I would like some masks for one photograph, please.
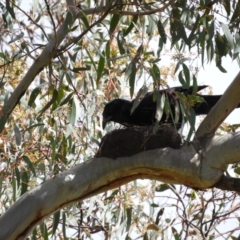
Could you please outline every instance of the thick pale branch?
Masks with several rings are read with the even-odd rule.
[[[240,101],[240,71],[227,89],[221,98],[218,102],[211,110],[204,120],[203,120],[198,129],[195,136],[197,139],[205,137],[213,137],[214,134],[218,128],[229,114],[234,110],[239,103]]]
[[[193,145],[189,145],[177,150],[168,148],[152,150],[140,153],[128,158],[119,158],[114,160],[107,158],[94,158],[70,170],[60,174],[36,188],[26,193],[0,218],[0,224],[1,228],[0,235],[0,239],[16,239],[26,237],[36,224],[37,224],[45,217],[64,206],[118,186],[138,178],[148,178],[170,183],[178,183],[197,188],[206,188],[215,184],[221,177],[224,169],[209,168],[208,161],[204,161],[203,154],[197,153]]]
[[[211,167],[221,169],[226,169],[227,165],[240,162],[240,132],[234,132],[236,133],[229,134],[225,134],[221,136],[215,136],[214,138],[210,139],[205,142],[205,154],[206,159],[208,162],[208,166]]]

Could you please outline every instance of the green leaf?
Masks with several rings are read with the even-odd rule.
[[[73,99],[70,112],[69,113],[69,121],[73,126],[75,124],[76,120],[76,105],[74,99]]]
[[[85,49],[88,55],[88,57],[89,57],[92,64],[95,70],[96,72],[97,70],[97,69],[94,61],[91,55],[88,50],[89,49]]]
[[[147,24],[146,34],[147,32],[148,36],[152,36],[153,34],[154,29],[155,25],[155,23],[152,18],[152,16],[147,16],[148,20],[148,26]]]
[[[89,28],[89,24],[87,16],[84,12],[80,10],[81,12],[81,17],[80,18],[83,22],[87,30]]]
[[[217,52],[220,58],[223,56],[226,56],[228,51],[228,44],[225,36],[221,36],[217,31],[215,38],[215,40]]]
[[[149,240],[147,233],[148,232],[146,232],[143,237],[143,240]]]
[[[102,76],[103,70],[104,70],[105,60],[105,53],[104,50],[100,56],[100,58],[98,64],[97,74],[97,78],[96,83],[97,83],[97,87],[99,87],[99,82]]]
[[[17,166],[15,168],[15,172],[17,183],[18,189],[20,186],[20,180],[21,178],[19,170]]]
[[[18,192],[17,189],[16,182],[17,184],[16,178],[12,178],[12,200],[15,202],[17,199],[18,194],[16,193]],[[1,195],[1,191],[0,193]]]
[[[121,15],[119,14],[114,14],[110,22],[110,27],[109,32],[110,30],[110,35],[112,35],[116,29],[118,25],[120,18],[121,20]]]
[[[35,107],[34,101],[35,103],[35,101],[37,97],[41,91],[41,87],[39,86],[34,89],[33,90],[31,93],[28,103],[28,104],[31,108],[33,105],[33,103]]]
[[[230,24],[232,24],[236,22],[237,23],[238,23],[240,14],[240,9],[239,1],[240,0],[236,1],[236,3],[235,7],[233,6],[234,13],[233,11],[232,17],[230,21]],[[230,4],[230,1],[226,0],[224,1],[228,1]]]
[[[59,223],[60,217],[60,211],[58,211],[54,213],[53,218],[53,222],[52,235],[54,235],[57,229]]]
[[[44,222],[40,224],[40,229],[43,239],[46,240],[47,238],[47,231],[48,233],[46,225]]]
[[[155,64],[153,64],[152,68],[150,70],[150,75],[151,75],[156,86],[158,86],[159,83],[161,78],[160,75],[159,67]]]
[[[71,69],[72,71],[77,73],[81,71],[89,71],[91,69],[89,65],[85,66],[87,67],[80,67]]]
[[[180,240],[180,237],[177,231],[174,227],[171,227],[173,235],[175,240]]]
[[[157,55],[159,59],[160,55],[160,54],[163,48],[164,43],[162,38],[160,37],[159,36],[158,46]]]
[[[227,71],[223,68],[221,63],[222,63],[221,59],[217,59],[216,61],[218,61],[216,63],[218,64],[216,64],[220,71],[224,73],[227,73]]]
[[[160,219],[160,218],[163,214],[164,212],[164,208],[161,208],[158,212],[156,217],[155,224],[157,224],[158,226]]]
[[[195,20],[195,22],[193,26],[190,34],[188,38],[187,43],[190,47],[192,47],[196,44],[193,44],[193,40],[196,38],[195,33],[195,32],[198,28],[200,23],[199,24],[200,16],[198,13],[197,16]]]
[[[56,142],[54,138],[52,137],[54,136],[49,136],[49,138],[51,145],[51,151],[52,163],[53,161],[54,159],[55,161],[56,151]]]
[[[167,39],[167,36],[163,25],[160,19],[157,21],[157,25],[158,31],[162,39],[163,43],[166,43]]]
[[[137,22],[138,18],[138,15],[134,15],[136,16],[133,16],[133,18],[130,24],[127,29],[123,31],[123,36],[127,36],[131,31],[134,27]]]
[[[4,53],[0,52],[0,58],[1,58],[7,62],[9,62],[9,59]]]
[[[155,191],[158,192],[162,192],[167,190],[170,189],[168,185],[166,184],[160,184],[160,185],[156,187]]]
[[[125,43],[125,40],[123,36],[122,37],[122,33],[120,30],[117,36],[117,40],[119,51],[121,55],[124,54],[126,53],[124,52],[126,52],[124,47],[123,47]]]
[[[214,20],[213,20],[210,25],[208,29],[209,39],[211,42],[213,37],[214,37],[215,31],[215,24]]]
[[[21,195],[22,195],[26,192],[27,192],[28,185],[29,179],[28,173],[27,172],[23,172],[20,174],[21,178]]]
[[[111,64],[110,59],[110,41],[108,41],[105,48],[105,55],[109,69],[111,66],[110,62]]]
[[[13,8],[10,6],[10,2],[12,1],[6,1],[6,8],[9,14],[10,14],[13,19],[17,19],[15,17],[15,15]]]
[[[212,61],[214,55],[214,51],[213,42],[212,41],[208,41],[207,46],[207,53],[208,61]]]
[[[193,90],[192,94],[195,95],[198,91],[198,85],[197,80],[194,74],[193,77]]]
[[[67,239],[66,234],[66,214],[63,210],[62,212],[62,228],[63,238],[66,239]]]
[[[60,102],[60,106],[62,106],[70,102],[74,93],[75,92],[71,92],[71,93],[66,96],[68,97],[66,97]]]
[[[136,71],[137,71],[136,65],[135,61],[131,61],[129,65],[127,67],[125,74],[125,78],[128,82],[129,80],[130,92],[130,96],[132,97],[134,92],[135,84]]]
[[[24,155],[23,157],[22,157],[24,161],[32,172],[34,176],[35,178],[36,176],[36,174],[35,169],[31,161],[28,157]]]
[[[0,2],[0,8],[2,9],[1,14],[2,12],[2,18],[8,29],[10,29],[11,32],[13,29],[13,25],[12,20],[10,14],[8,14],[8,12],[4,5],[3,5],[1,1]],[[7,2],[9,2],[8,0]]]
[[[68,10],[65,21],[64,22],[64,31],[68,31],[66,32],[70,31],[70,26],[72,25],[73,21],[73,16],[71,12],[69,11]]]
[[[23,32],[19,32],[21,33],[17,35],[12,39],[8,42],[9,44],[19,40],[23,38],[24,34]],[[20,54],[22,51],[21,49],[18,53],[17,55],[16,53],[16,56]]]
[[[180,71],[178,75],[178,79],[182,86],[186,88],[187,88],[187,84],[184,79],[182,75],[183,73],[183,71]]]
[[[234,54],[236,54],[236,58],[238,55],[239,52],[240,54],[240,34],[238,33],[236,33],[235,36],[235,41]]]
[[[34,124],[29,127],[26,129],[24,130],[27,131],[28,131],[32,129],[33,128],[35,128],[39,126],[44,126],[44,123],[36,123],[38,124]]]
[[[174,111],[174,115],[175,119],[174,120],[174,124],[180,123],[179,122],[180,116],[181,112],[180,114],[180,108],[179,101],[176,100],[175,102]]]
[[[190,129],[188,135],[186,139],[186,143],[189,143],[190,140],[192,135],[195,130],[195,125],[196,115],[194,110],[192,109],[194,108],[190,108],[190,115],[188,119],[190,125]]]
[[[227,25],[223,23],[220,23],[222,29],[230,47],[232,49],[234,48],[234,44],[232,35]]]
[[[21,145],[21,139],[22,141],[21,134],[21,133],[17,125],[14,125],[14,129],[15,139],[16,144],[19,146]]]
[[[186,87],[187,88],[191,87],[190,86],[190,79],[191,81],[190,77],[190,73],[188,67],[183,63],[182,63],[184,75],[185,75]]]
[[[145,86],[147,85],[143,85],[138,92],[136,97],[133,103],[133,105],[131,109],[131,115],[138,106],[143,98],[146,94],[148,90],[149,89]]]
[[[52,93],[51,100],[39,111],[39,115],[41,115],[56,102],[58,98],[58,91],[55,89],[52,88],[55,86],[51,86],[49,89],[49,93],[50,95],[52,91]],[[57,107],[55,107],[51,110],[53,110]]]
[[[127,208],[126,211],[127,216],[126,231],[130,231],[129,230],[131,226],[132,218],[132,208]]]

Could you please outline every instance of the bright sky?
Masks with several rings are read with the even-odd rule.
[[[210,85],[213,89],[213,94],[223,94],[224,92],[238,73],[240,71],[240,67],[238,65],[237,61],[232,61],[230,57],[225,57],[227,58],[223,58],[222,65],[225,69],[226,69],[227,73],[222,73],[215,65],[215,61],[210,64],[206,65],[204,69],[201,69],[198,75],[198,82],[200,86],[203,82],[203,84]],[[234,110],[225,121],[226,122],[232,124],[240,123],[240,108]]]
[[[202,67],[197,77],[198,81],[199,86],[200,85],[205,84],[211,86],[213,90],[213,94],[223,94],[226,89],[235,77],[239,71],[240,67],[238,66],[237,61],[232,62],[232,60],[228,57],[222,59],[222,63],[223,67],[227,70],[227,73],[222,73],[215,65],[215,64],[214,60],[211,64],[205,65],[204,70]],[[225,122],[232,124],[240,123],[240,109],[235,109],[226,120]],[[21,7],[23,7],[26,11],[29,7],[29,2],[31,6],[32,1],[26,0],[28,1],[22,1],[22,3]],[[91,236],[95,239],[100,239],[98,234]],[[174,85],[178,86],[181,83],[175,82]],[[34,5],[37,6],[36,4],[37,0]]]

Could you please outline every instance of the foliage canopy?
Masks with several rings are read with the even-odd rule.
[[[1,39],[0,62],[0,102],[1,106],[0,123],[1,136],[0,141],[1,160],[0,193],[2,214],[26,192],[58,174],[73,167],[95,155],[104,133],[101,127],[102,118],[101,114],[105,102],[125,95],[140,96],[148,89],[155,91],[168,85],[170,80],[178,80],[184,87],[197,86],[198,63],[203,66],[214,60],[220,72],[227,72],[221,61],[226,55],[239,61],[240,43],[240,3],[236,0],[209,0],[129,1],[125,0],[107,1],[83,1],[85,2],[40,0],[27,5],[18,1],[6,1],[0,3],[2,18],[0,22]],[[230,227],[224,232],[217,226],[239,209],[237,193],[212,190],[205,193],[183,187],[151,181],[147,182],[136,181],[119,188],[63,208],[56,212],[33,230],[31,239],[49,239],[53,236],[63,239],[81,239],[94,237],[94,233],[101,232],[106,239],[123,236],[127,239],[134,239],[141,235],[146,239],[166,238],[185,239],[189,236],[210,239],[219,236],[231,236],[236,239],[235,229]],[[190,97],[182,102],[189,102],[199,100]],[[235,174],[239,174],[239,166],[234,165]],[[235,127],[229,126],[228,131],[235,131]],[[190,124],[194,122],[193,114],[190,118]],[[112,124],[107,131],[115,129]]]

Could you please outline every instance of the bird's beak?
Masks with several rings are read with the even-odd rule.
[[[108,122],[112,120],[111,116],[110,116],[106,118],[104,117],[103,116],[102,127],[104,130]]]

